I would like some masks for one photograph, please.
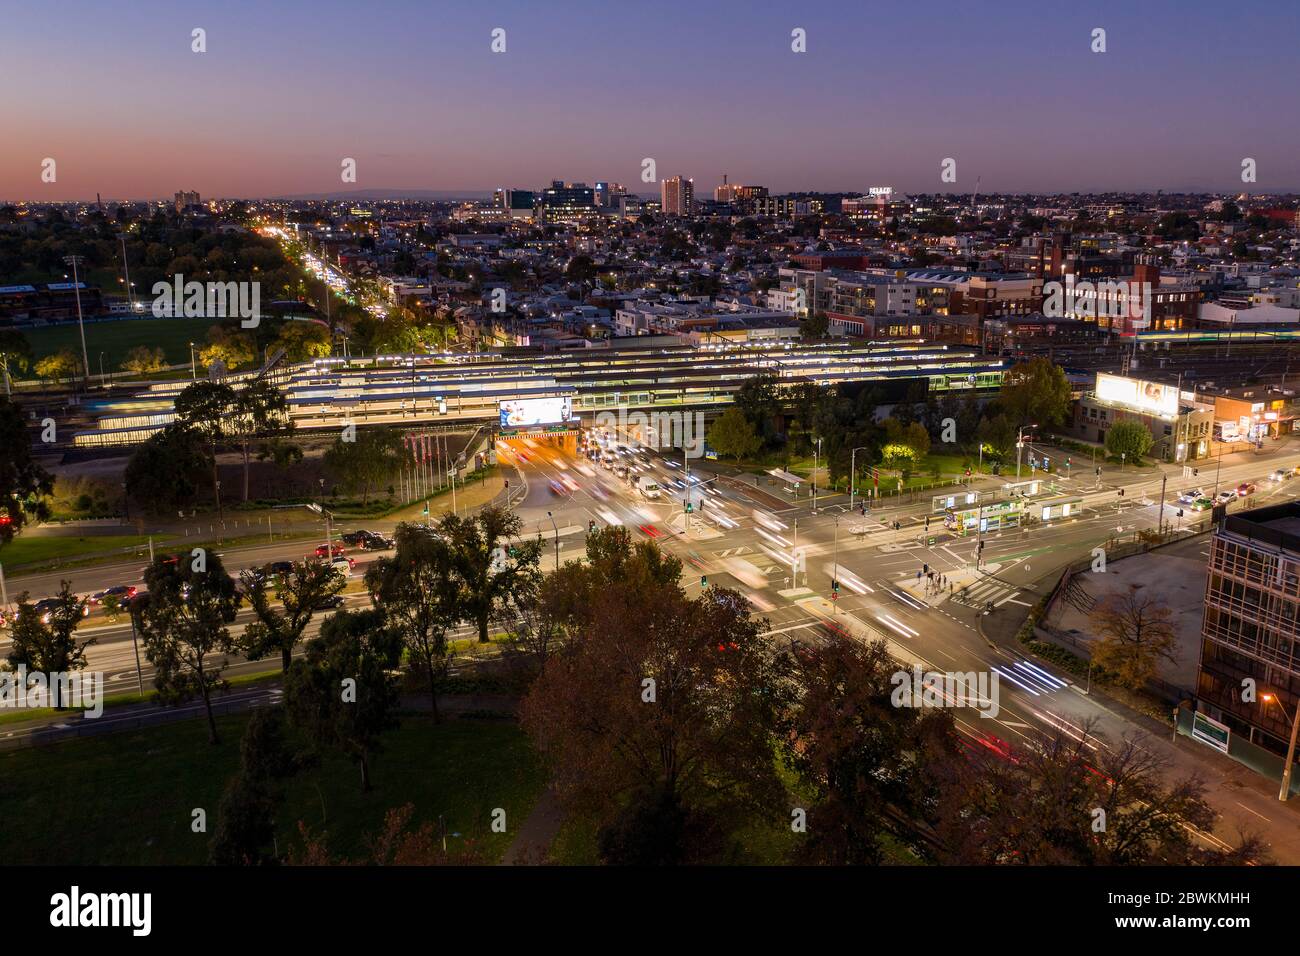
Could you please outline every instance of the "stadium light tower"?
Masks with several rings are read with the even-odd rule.
[[[64,262],[72,266],[74,292],[76,299],[80,336],[83,352],[84,380],[88,383],[90,371],[84,331],[84,322],[82,312],[82,307],[79,292],[78,266],[84,263],[84,257],[79,255],[64,256]]]

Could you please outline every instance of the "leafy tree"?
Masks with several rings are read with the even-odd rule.
[[[206,368],[219,361],[229,370],[235,370],[254,363],[256,356],[255,346],[250,336],[227,326],[218,324],[209,328],[207,335],[207,343],[199,352],[198,359]]]
[[[35,462],[32,455],[32,437],[28,430],[19,407],[4,397],[0,397],[0,544],[9,542],[19,532],[29,515],[41,520],[49,517],[49,506],[42,498],[53,493],[53,477]]]
[[[592,576],[593,585],[616,569],[623,573],[607,587],[592,588],[575,619],[577,635],[549,659],[521,706],[523,726],[552,768],[553,784],[567,807],[596,821],[605,851],[647,844],[631,831],[648,828],[657,834],[686,832],[693,835],[668,851],[675,861],[708,858],[727,822],[749,813],[770,814],[784,802],[784,789],[776,773],[771,746],[779,715],[789,703],[774,640],[765,633],[765,624],[751,619],[746,599],[736,592],[712,587],[694,599],[687,598],[678,580],[665,577],[681,563],[661,555],[653,543],[633,549],[626,533],[593,535],[588,550],[603,568]]]
[[[78,645],[74,633],[82,620],[85,603],[72,592],[70,582],[65,579],[50,611],[48,623],[42,620],[43,615],[27,602],[27,592],[20,594],[7,658],[11,667],[25,666],[29,672],[47,675],[54,709],[62,709],[63,703],[59,695],[61,687],[56,675],[84,669],[86,665],[85,649],[96,642],[93,637]]]
[[[235,390],[229,385],[221,382],[196,381],[181,391],[174,401],[176,421],[188,427],[201,437],[209,447],[214,500],[219,500],[217,453],[218,447],[228,436],[230,419],[236,404]]]
[[[283,348],[285,352],[285,359],[290,362],[302,362],[329,356],[333,350],[333,346],[329,330],[324,324],[312,321],[287,321],[282,326],[273,343],[273,348]]]
[[[1160,659],[1175,661],[1176,634],[1170,607],[1158,598],[1142,593],[1141,585],[1130,584],[1124,592],[1101,601],[1092,612],[1091,621],[1099,637],[1091,643],[1092,659],[1096,665],[1114,674],[1124,686],[1137,690],[1153,677]]]
[[[757,433],[769,440],[777,431],[777,419],[781,412],[780,387],[778,376],[768,373],[748,378],[736,392],[734,403],[744,414],[754,427]]]
[[[232,413],[226,427],[228,434],[239,442],[242,450],[243,464],[243,501],[249,500],[250,448],[253,441],[260,438],[266,439],[283,437],[292,433],[293,424],[289,416],[288,404],[283,392],[269,381],[258,378],[234,394]]]
[[[1063,369],[1045,357],[1036,357],[1014,366],[1006,372],[997,404],[1010,418],[1015,426],[1037,423],[1046,426],[1058,426],[1067,421],[1070,412],[1071,390]]]
[[[234,621],[241,600],[232,577],[226,573],[219,554],[196,548],[190,555],[158,556],[145,572],[147,592],[132,599],[130,610],[149,661],[155,666],[155,682],[161,702],[175,705],[200,696],[205,708],[211,744],[219,743],[211,701],[213,693],[228,687],[221,675],[228,661],[213,662],[206,659],[213,654],[230,654],[235,647],[227,626]]]
[[[282,672],[288,672],[293,650],[301,640],[312,618],[330,598],[341,592],[346,584],[346,578],[329,563],[304,561],[295,563],[287,574],[273,579],[268,575],[245,570],[241,575],[245,595],[257,620],[248,624],[240,641],[241,648],[250,660],[258,660],[278,651],[281,657]],[[272,593],[282,604],[279,610],[271,601]]]
[[[413,825],[414,805],[407,803],[386,813],[381,831],[363,840],[368,852],[362,857],[353,859],[339,858],[332,856],[325,836],[310,833],[300,821],[299,828],[303,841],[302,849],[291,850],[288,864],[308,866],[351,865],[404,866],[484,865],[487,861],[477,841],[467,838],[460,846],[446,847],[445,835],[441,837],[432,823],[427,821],[417,826]]]
[[[936,763],[957,758],[951,714],[943,710],[894,706],[896,665],[883,642],[864,644],[847,639],[811,646],[796,646],[790,653],[794,678],[800,689],[798,704],[787,714],[787,725],[781,739],[786,759],[815,798],[808,809],[807,838],[797,852],[799,862],[836,865],[878,865],[882,860],[882,846],[893,829],[887,808],[914,820],[925,816],[936,797],[938,784],[929,770]]]
[[[829,333],[829,319],[825,312],[813,312],[801,319],[799,325],[801,338],[805,340],[820,340],[826,338]]]
[[[1017,436],[1017,428],[1012,419],[1005,414],[1000,413],[980,422],[977,433],[980,442],[987,446],[996,457],[1004,460],[1014,455]]]
[[[209,861],[216,865],[265,865],[275,863],[274,842],[277,810],[283,801],[283,780],[291,776],[301,767],[303,760],[289,745],[286,738],[286,718],[282,707],[257,709],[250,717],[240,744],[240,767],[223,792],[219,808],[217,823],[209,850]]]
[[[399,701],[395,677],[390,673],[401,663],[402,637],[392,628],[386,626],[380,611],[339,612],[324,621],[318,638],[307,645],[306,659],[295,660],[285,678],[285,703],[291,724],[317,747],[335,750],[350,757],[360,768],[363,792],[371,791],[370,766],[375,756],[382,752],[381,733],[398,725],[394,712]]]
[[[130,350],[120,367],[124,371],[137,374],[145,374],[160,371],[167,367],[165,352],[161,347],[152,347],[141,345]]]
[[[720,455],[733,457],[738,460],[756,454],[762,447],[763,441],[755,432],[753,425],[740,408],[733,405],[714,421],[708,432],[708,440],[713,449]]]
[[[1213,832],[1218,816],[1204,798],[1204,786],[1194,778],[1168,780],[1170,764],[1139,737],[1108,743],[1086,723],[1081,732],[1058,730],[1031,746],[998,748],[967,747],[966,759],[936,764],[936,771],[947,777],[935,806],[933,835],[939,862],[949,864],[1091,865],[1104,866],[1222,864],[1241,865],[1265,861],[1262,843],[1247,834],[1235,849],[1203,848],[1196,843],[1195,831]]]
[[[488,506],[472,517],[445,515],[438,524],[438,530],[449,548],[451,577],[458,588],[458,602],[462,616],[476,624],[480,643],[487,643],[489,623],[510,608],[516,608],[536,585],[542,544],[540,539],[509,544],[522,531],[522,522],[518,515],[504,508]]]
[[[372,489],[381,485],[393,475],[410,456],[399,432],[386,426],[364,430],[356,429],[354,442],[345,440],[349,435],[341,435],[325,453],[325,465],[349,493],[361,492],[365,504]]]
[[[84,371],[83,362],[70,349],[63,349],[53,354],[45,356],[36,362],[35,369],[37,375],[44,379],[54,380],[66,378],[72,378]]]
[[[33,352],[29,341],[21,332],[15,329],[0,330],[0,362],[11,377],[16,372],[21,374],[26,372],[33,362]]]
[[[451,552],[446,540],[430,529],[416,524],[402,523],[396,531],[394,556],[377,559],[366,572],[365,583],[375,603],[381,610],[388,625],[400,634],[413,663],[423,672],[435,721],[439,720],[438,694],[449,673],[452,658],[447,639],[448,630],[460,619],[460,586],[453,573]]]
[[[172,423],[150,437],[133,452],[124,473],[128,494],[150,511],[178,509],[193,502],[204,473],[209,464],[202,438],[196,430],[182,423]]]
[[[1118,458],[1122,457],[1129,462],[1139,462],[1150,450],[1154,442],[1151,432],[1140,422],[1128,420],[1121,420],[1113,423],[1106,434],[1105,447],[1108,455]]]

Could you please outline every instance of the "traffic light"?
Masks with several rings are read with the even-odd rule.
[[[596,523],[594,519],[589,521],[589,530],[588,528],[589,533],[595,533],[596,529]]]
[[[702,589],[707,587],[707,575],[701,575],[700,581],[700,585]]]
[[[1181,518],[1184,516],[1184,512],[1182,508],[1178,508],[1176,512],[1176,517]]]
[[[922,568],[923,574],[929,574],[929,568],[928,563],[923,563],[923,570]]]
[[[684,512],[688,514],[692,513],[693,509],[691,502],[687,501],[684,504]]]
[[[1123,497],[1125,494],[1125,490],[1124,488],[1120,488],[1117,493],[1119,497]]]
[[[1102,467],[1098,466],[1095,469],[1095,475],[1099,477],[1100,477],[1101,473],[1101,468]]]
[[[1193,468],[1193,476],[1195,477],[1199,475],[1199,469],[1197,468]]]
[[[840,588],[838,580],[833,580],[831,585],[832,593],[838,593]]]
[[[509,480],[508,478],[504,480],[504,487],[507,491],[509,488]]]

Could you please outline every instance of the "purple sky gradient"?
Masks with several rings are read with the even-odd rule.
[[[1293,0],[1070,2],[791,3],[575,2],[169,2],[55,2],[8,5],[0,38],[0,200],[148,198],[192,187],[207,196],[261,196],[366,189],[489,190],[497,186],[539,187],[553,179],[619,181],[646,195],[657,189],[639,182],[641,158],[655,157],[660,177],[687,174],[705,196],[722,177],[787,190],[857,190],[881,183],[912,191],[985,191],[1215,190],[1300,191],[1300,4]],[[1248,188],[1239,181],[1242,157],[1258,160],[1258,183]],[[358,160],[356,186],[339,181],[342,157]],[[1092,28],[1106,28],[1108,53],[1090,52]],[[939,181],[940,161],[957,159],[956,185]],[[490,30],[507,29],[507,53],[490,52]],[[807,30],[808,53],[791,53],[790,30]],[[191,53],[190,32],[206,28],[208,53]],[[39,180],[45,156],[58,162],[57,183]]]

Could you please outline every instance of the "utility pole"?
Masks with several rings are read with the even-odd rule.
[[[555,569],[558,573],[560,558],[560,546],[557,526],[551,511],[547,511],[547,516],[550,520],[553,526],[554,534]]]
[[[90,369],[84,331],[84,321],[82,311],[82,306],[79,291],[79,285],[78,266],[84,262],[84,257],[77,255],[69,255],[64,258],[65,263],[70,264],[73,269],[73,283],[76,302],[81,343],[83,351],[83,358],[85,380],[88,384]]]
[[[817,447],[815,451],[814,468],[812,475],[812,490],[813,494],[812,509],[812,514],[817,514],[817,473],[819,465],[820,451],[822,443],[820,436],[817,440]]]
[[[1167,475],[1162,475],[1161,500],[1158,521],[1158,533],[1163,535],[1163,515],[1165,507],[1165,500]]]

